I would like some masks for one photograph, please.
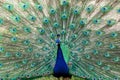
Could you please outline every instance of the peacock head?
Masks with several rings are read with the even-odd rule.
[[[60,38],[60,34],[57,34],[57,38]]]
[[[56,43],[58,43],[59,45],[60,41],[60,34],[57,34],[57,38]]]

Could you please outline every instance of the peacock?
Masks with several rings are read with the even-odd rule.
[[[0,80],[29,80],[33,78],[48,76],[52,75],[58,78],[63,77],[65,80],[69,80],[73,75],[80,78],[84,78],[87,80],[120,80],[120,0],[0,0]]]

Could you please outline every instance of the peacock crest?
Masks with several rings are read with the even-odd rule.
[[[53,69],[55,65],[57,54],[57,47],[56,42],[58,33],[61,37],[59,38],[61,47],[65,61],[68,66],[70,74],[74,76],[86,78],[92,80],[120,80],[120,0],[0,0],[0,80],[15,80],[19,79],[23,80],[27,78],[39,77],[46,76],[53,74]]]

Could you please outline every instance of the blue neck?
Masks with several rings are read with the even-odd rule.
[[[54,69],[54,74],[57,76],[62,76],[69,75],[69,70],[67,65],[64,59],[62,51],[60,47],[60,44],[58,44],[58,48],[57,53],[56,63]]]

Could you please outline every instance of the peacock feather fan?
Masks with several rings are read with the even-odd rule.
[[[57,34],[60,34],[60,38],[61,48],[63,53],[64,59],[69,69],[69,73],[74,76],[87,78],[91,80],[119,80],[120,78],[120,21],[120,0],[0,0],[0,76],[1,80],[13,80],[37,77],[52,75],[56,60],[57,54],[56,38]]]

